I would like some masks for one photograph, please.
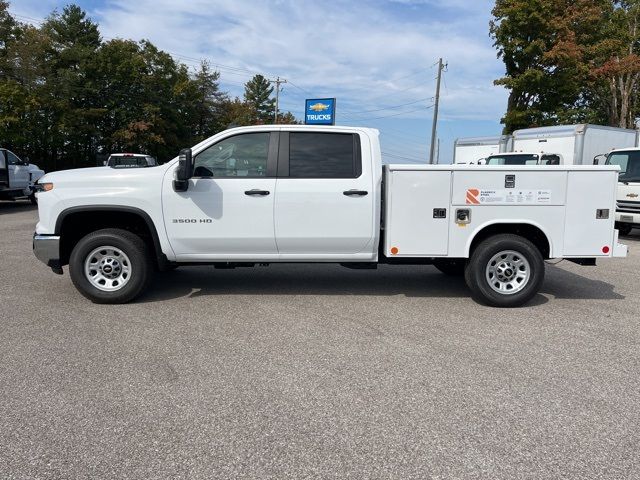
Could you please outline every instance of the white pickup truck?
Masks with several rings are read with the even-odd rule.
[[[45,173],[36,165],[30,164],[27,160],[23,160],[9,150],[0,147],[0,200],[13,200],[28,197],[32,203],[36,203],[36,199],[34,191],[34,185]]]
[[[377,130],[351,127],[292,126],[258,126],[229,129],[207,139],[164,165],[141,169],[112,169],[104,167],[49,173],[40,181],[38,222],[33,242],[34,254],[58,274],[67,263],[73,283],[82,294],[96,303],[120,303],[132,300],[145,289],[155,270],[166,270],[179,265],[210,264],[224,268],[276,262],[335,262],[351,268],[376,268],[377,264],[432,264],[446,273],[463,275],[474,297],[491,306],[510,307],[523,305],[538,292],[544,279],[545,259],[567,259],[592,266],[597,258],[626,257],[626,246],[619,244],[614,225],[615,195],[619,166],[549,166],[382,165]]]

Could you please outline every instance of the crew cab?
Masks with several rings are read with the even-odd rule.
[[[640,228],[640,148],[626,148],[624,149],[614,150],[607,155],[606,164],[619,166],[620,170],[618,180],[616,216],[616,228],[624,235],[630,234],[633,228]]]
[[[34,187],[37,180],[43,176],[44,172],[35,165],[26,160],[21,159],[11,151],[7,149],[0,149],[0,200],[14,200],[20,198],[29,198],[33,204],[36,202]]]
[[[369,128],[286,125],[243,127],[226,130],[180,153],[179,157],[159,167],[147,169],[109,169],[102,167],[46,174],[39,192],[39,217],[33,242],[34,254],[58,274],[68,265],[72,282],[82,294],[94,302],[119,303],[130,301],[142,293],[156,270],[167,270],[180,265],[212,264],[224,268],[281,262],[333,262],[352,268],[375,268],[379,264],[432,264],[446,274],[463,275],[475,299],[498,308],[519,306],[530,300],[541,288],[547,259],[568,259],[581,264],[595,264],[596,259],[626,256],[626,246],[620,244],[614,227],[615,191],[619,166],[555,166],[382,165],[378,131]]]

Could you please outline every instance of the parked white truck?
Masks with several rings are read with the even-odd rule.
[[[485,163],[482,161],[490,155],[510,151],[512,150],[512,137],[509,135],[502,135],[498,136],[460,138],[455,140],[454,145],[454,155],[453,164],[468,164],[472,165]]]
[[[482,158],[488,161],[491,156],[495,164],[497,158],[501,158],[500,154],[555,155],[562,165],[592,165],[596,156],[602,156],[613,149],[633,147],[637,146],[638,136],[638,131],[634,130],[587,124],[576,124],[522,129],[514,131],[512,136],[507,136],[457,139],[454,146],[454,163],[476,163],[468,160]],[[524,157],[511,157],[511,164],[515,164],[518,159],[525,165]],[[555,162],[545,162],[542,158],[539,164],[555,164]]]
[[[636,130],[586,124],[575,124],[524,129],[513,131],[513,152],[537,152],[549,154],[556,154],[560,156],[563,164],[572,165],[592,165],[596,156],[607,153],[615,148],[636,147],[638,134]]]
[[[610,165],[615,165],[620,167],[618,188],[617,193],[616,220],[616,228],[624,235],[628,235],[633,228],[640,228],[640,148],[630,148],[611,151],[607,157],[606,163]]]
[[[0,200],[14,200],[20,198],[29,198],[34,204],[36,201],[34,187],[35,183],[45,174],[39,167],[21,159],[11,151],[6,149],[0,148]]]
[[[275,262],[336,262],[352,268],[374,268],[379,264],[433,264],[445,273],[463,274],[475,298],[493,306],[512,307],[524,304],[538,292],[543,280],[546,259],[568,259],[581,264],[595,264],[596,259],[627,255],[614,229],[615,192],[619,166],[524,167],[447,165],[382,165],[377,129],[349,127],[291,126],[258,126],[229,129],[205,140],[164,165],[142,169],[112,169],[105,167],[48,173],[40,182],[39,217],[33,242],[34,254],[58,274],[67,263],[73,283],[83,295],[95,302],[116,303],[131,301],[143,291],[156,268],[162,270],[178,265],[211,264],[225,268]]]

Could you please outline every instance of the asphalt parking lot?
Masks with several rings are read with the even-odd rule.
[[[431,267],[383,267],[375,271],[353,271],[331,265],[289,265],[219,271],[209,267],[189,267],[158,275],[149,293],[133,304],[118,306],[93,305],[73,289],[68,275],[56,276],[32,256],[30,242],[38,212],[26,203],[0,203],[0,478],[349,478],[520,479],[537,478],[640,478],[640,232],[623,240],[630,246],[630,258],[603,261],[596,267],[582,267],[566,262],[548,268],[543,290],[526,309],[496,310],[473,303],[462,280],[445,277]]]

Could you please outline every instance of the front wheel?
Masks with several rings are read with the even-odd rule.
[[[71,254],[69,262],[69,269],[72,282],[81,294],[95,303],[119,304],[131,301],[143,292],[149,282],[153,268],[147,246],[140,237],[126,230],[114,229],[103,229],[89,234],[82,238],[76,245]]]
[[[472,254],[465,272],[465,279],[475,298],[485,304],[497,307],[515,307],[522,306],[538,293],[543,281],[545,268],[542,255],[536,246],[526,239],[517,235],[504,234],[490,237],[479,244]]]

